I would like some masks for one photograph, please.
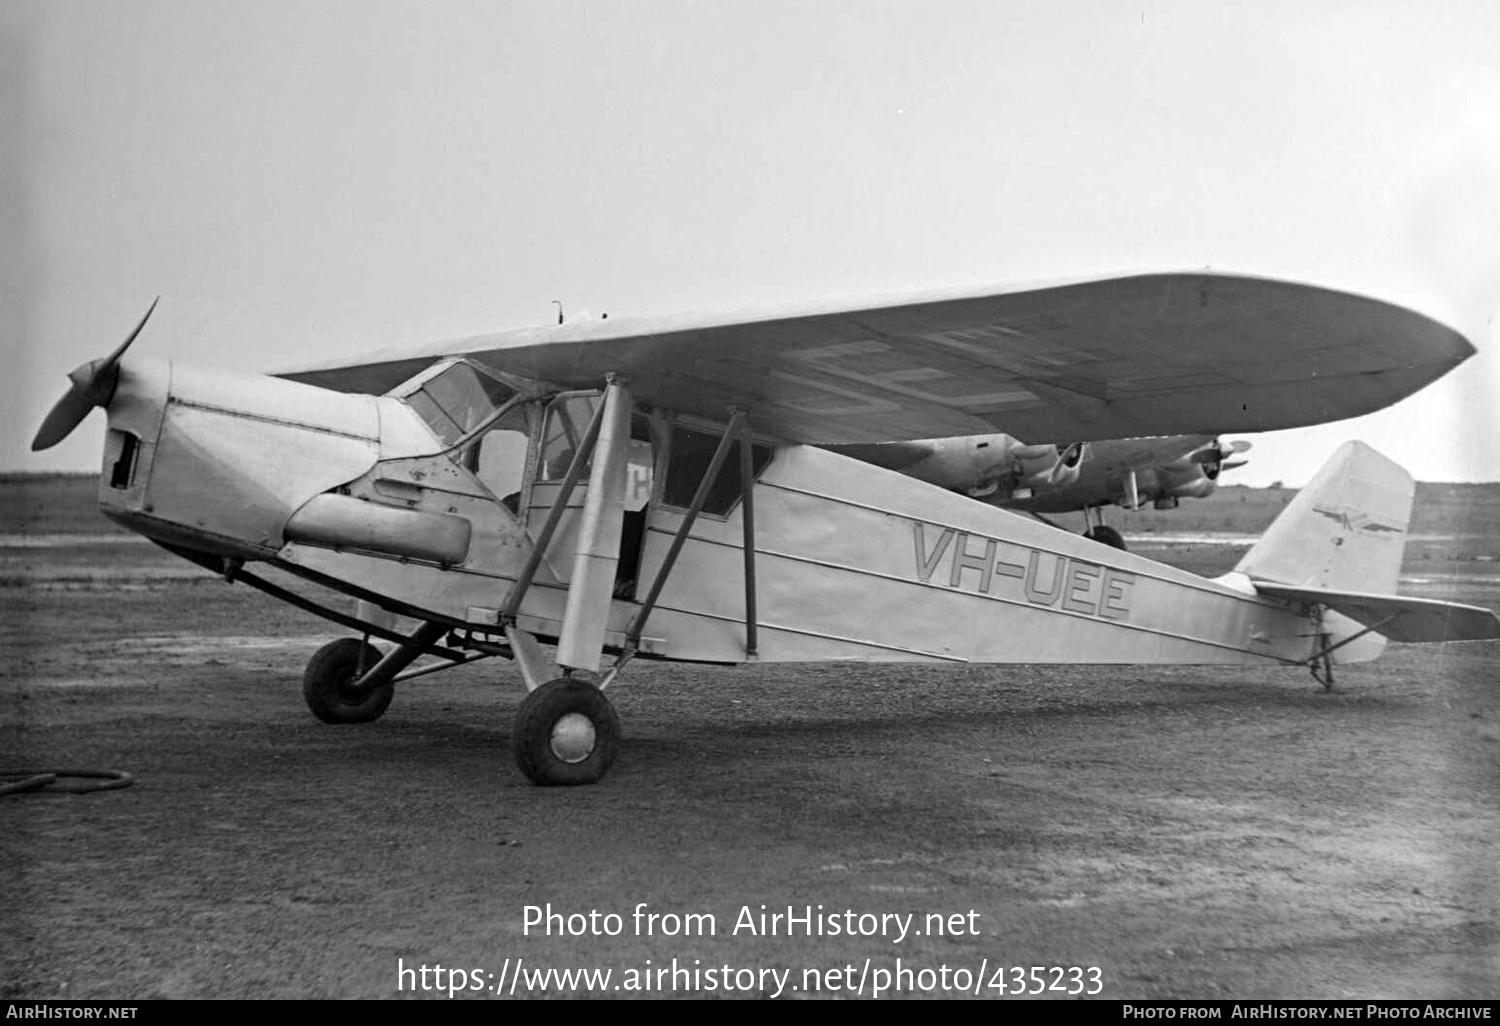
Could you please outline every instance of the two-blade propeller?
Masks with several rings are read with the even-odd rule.
[[[49,448],[66,438],[83,420],[94,406],[107,406],[113,396],[119,377],[118,365],[122,356],[140,333],[160,300],[158,295],[129,336],[109,356],[82,364],[69,373],[70,388],[49,411],[32,442],[31,451],[40,451]]]

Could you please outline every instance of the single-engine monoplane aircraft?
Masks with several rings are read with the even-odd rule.
[[[1207,273],[1141,275],[1040,287],[932,293],[872,304],[833,304],[765,315],[578,321],[425,345],[275,376],[227,374],[125,353],[146,320],[111,355],[79,367],[32,443],[40,450],[62,439],[97,405],[109,415],[99,496],[106,515],[209,569],[315,611],[361,635],[330,642],[310,658],[302,685],[311,712],[328,723],[370,722],[385,713],[397,681],[493,655],[514,658],[526,687],[511,738],[520,770],[541,785],[595,782],[618,751],[618,721],[604,691],[634,657],[731,664],[755,660],[1305,665],[1327,683],[1334,663],[1374,658],[1385,643],[1500,637],[1500,622],[1489,609],[1394,596],[1413,488],[1406,472],[1357,442],[1342,448],[1229,576],[1209,581],[814,446],[980,434],[1002,428],[1021,437],[1090,440],[1184,432],[1261,431],[1369,413],[1419,389],[1473,353],[1465,338],[1427,317],[1372,299],[1281,281]],[[354,614],[260,576],[258,560],[359,600]],[[385,626],[387,613],[416,619],[409,634]]]
[[[1149,501],[1158,509],[1175,509],[1182,498],[1205,498],[1214,493],[1220,473],[1246,463],[1233,457],[1250,449],[1249,441],[1226,443],[1207,435],[1181,435],[1053,444],[1028,444],[1005,433],[976,436],[834,447],[834,451],[944,487],[994,505],[1037,515],[1082,510],[1086,521],[1084,536],[1120,549],[1126,548],[1122,535],[1103,521],[1102,507],[1114,504],[1133,511]]]

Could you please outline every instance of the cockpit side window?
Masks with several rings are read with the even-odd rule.
[[[514,514],[519,512],[519,502],[525,482],[524,478],[531,435],[531,404],[516,405],[507,413],[492,422],[489,427],[461,449],[463,464]]]
[[[565,476],[574,454],[581,444],[593,417],[597,405],[603,398],[596,393],[560,396],[548,409],[542,444],[542,458],[537,479],[546,482],[561,481]],[[588,469],[590,461],[585,463],[584,470]]]
[[[455,444],[478,427],[514,394],[514,390],[498,380],[480,372],[466,362],[456,362],[426,380],[417,388],[402,397],[446,445]]]

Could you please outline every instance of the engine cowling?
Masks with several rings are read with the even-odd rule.
[[[1061,451],[1049,475],[1049,485],[1056,488],[1065,487],[1074,483],[1078,480],[1087,449],[1084,443],[1076,442],[1069,445]]]
[[[1163,495],[1171,499],[1188,498],[1206,498],[1216,490],[1216,481],[1208,476],[1204,475],[1192,480],[1171,485],[1163,489]]]
[[[1060,449],[1055,445],[1030,445],[1013,447],[1012,453],[1015,457],[1016,475],[1019,486],[1032,489],[1057,488],[1067,487],[1078,480],[1082,464],[1086,454],[1086,445],[1082,443],[1073,443]]]
[[[1007,434],[932,440],[919,443],[928,447],[929,453],[925,458],[901,469],[909,475],[950,489],[962,490],[972,495],[990,494],[1003,485],[1009,487],[1007,479],[1010,474],[1015,440]]]

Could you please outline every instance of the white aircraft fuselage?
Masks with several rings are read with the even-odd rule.
[[[1358,626],[1330,612],[1321,623],[1284,603],[1093,543],[917,480],[810,446],[780,446],[756,479],[759,660],[1135,663],[1287,662],[1307,660],[1322,636],[1356,633]],[[150,358],[128,358],[112,401],[99,501],[107,516],[171,546],[234,560],[260,560],[404,614],[478,630],[499,630],[499,616],[557,487],[532,475],[514,513],[399,398],[350,395],[274,378],[206,372]],[[743,503],[697,518],[663,591],[639,650],[659,657],[728,663],[746,660],[746,609],[740,576]],[[635,560],[607,602],[602,647],[619,647],[644,585],[658,570],[685,511],[665,497],[672,467],[657,440],[669,438],[674,424],[655,414],[650,488]],[[517,625],[545,640],[561,637],[586,495],[577,491],[517,615]],[[1338,651],[1340,659],[1373,658],[1383,641],[1371,636]],[[544,398],[537,398],[528,463],[538,466]]]

